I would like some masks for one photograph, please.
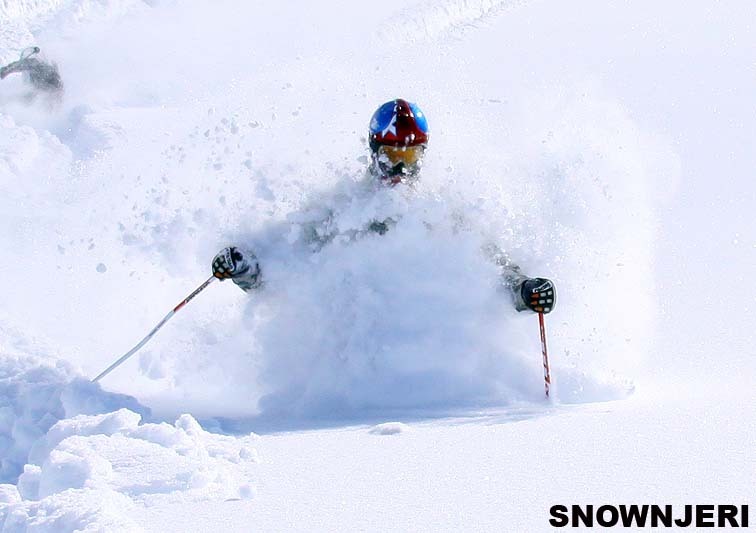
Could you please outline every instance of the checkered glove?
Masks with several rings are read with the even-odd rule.
[[[238,247],[227,247],[220,251],[214,258],[212,262],[212,272],[215,277],[221,280],[231,279],[245,291],[261,286],[261,271],[257,258],[254,253],[248,251],[243,253]]]
[[[517,305],[518,310],[523,310],[528,309],[535,312],[547,314],[553,310],[556,302],[556,290],[552,281],[544,278],[530,278],[523,281],[519,289],[519,294],[521,298]]]

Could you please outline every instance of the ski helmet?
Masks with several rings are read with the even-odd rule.
[[[369,126],[369,142],[372,158],[372,171],[383,179],[388,179],[394,184],[406,179],[414,179],[418,175],[428,140],[428,125],[424,114],[417,105],[402,99],[395,99],[380,106],[374,113]]]

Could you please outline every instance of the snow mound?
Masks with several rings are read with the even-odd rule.
[[[14,486],[5,485],[0,487],[0,525],[4,532],[13,533],[18,532],[37,531],[43,533],[55,533],[63,531],[102,531],[137,532],[145,531],[129,517],[137,509],[132,501],[125,495],[113,491],[77,490],[73,489],[56,494],[38,502],[23,502]]]
[[[14,482],[28,459],[30,451],[39,445],[40,440],[59,420],[80,414],[92,414],[105,413],[123,407],[147,415],[149,411],[130,396],[103,391],[100,386],[76,375],[71,366],[61,361],[52,361],[43,357],[0,354],[0,457],[0,482]]]
[[[368,432],[371,434],[380,435],[395,435],[405,433],[410,430],[410,427],[405,424],[398,422],[388,422],[371,427]]]
[[[39,132],[27,125],[18,124],[10,116],[0,113],[0,130],[2,134],[0,138],[0,184],[8,202],[26,199],[18,188],[10,186],[21,179],[32,180],[29,184],[44,190],[54,177],[65,175],[68,171],[68,166],[70,162],[70,152],[57,138],[47,131]]]
[[[133,529],[137,526],[129,518],[138,505],[154,505],[167,502],[235,499],[251,497],[254,492],[249,480],[248,466],[257,462],[257,453],[253,446],[256,435],[236,438],[208,433],[189,415],[181,415],[174,424],[140,424],[141,416],[126,408],[114,412],[98,415],[82,415],[57,422],[35,446],[16,488],[9,485],[0,486],[0,523],[6,531],[24,530],[25,525],[34,525],[50,531],[65,529]]]

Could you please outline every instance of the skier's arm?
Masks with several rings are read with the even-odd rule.
[[[521,268],[511,260],[508,254],[495,244],[491,243],[483,250],[501,269],[503,284],[511,293],[515,308],[519,311],[527,311],[540,312],[546,314],[552,311],[556,302],[556,290],[552,281],[545,278],[530,278],[522,272]]]
[[[13,62],[1,68],[0,69],[0,79],[4,79],[8,75],[12,73],[18,72],[22,72],[31,69],[25,59]]]
[[[259,263],[256,256],[253,252],[234,247],[227,247],[220,251],[214,258],[212,264],[212,272],[214,276],[222,281],[226,279],[230,279],[245,292],[258,288],[262,285],[262,275]]]

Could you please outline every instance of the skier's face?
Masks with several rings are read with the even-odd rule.
[[[422,165],[422,160],[425,149],[425,145],[418,145],[416,146],[402,147],[380,146],[377,151],[373,155],[373,163],[381,179],[393,185],[402,182],[413,181],[417,179]]]

